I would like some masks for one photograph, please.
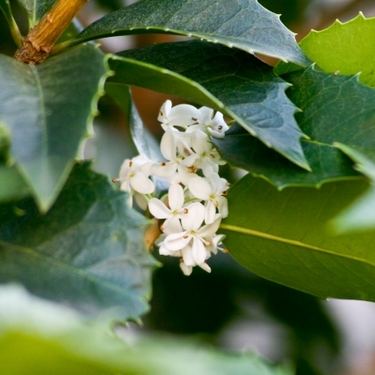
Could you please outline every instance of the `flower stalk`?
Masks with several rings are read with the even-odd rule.
[[[28,35],[24,38],[22,47],[17,50],[14,57],[16,60],[33,65],[41,63],[48,57],[53,47],[58,39],[69,25],[73,19],[89,0],[58,0],[46,14],[45,14],[37,25],[29,31]]]

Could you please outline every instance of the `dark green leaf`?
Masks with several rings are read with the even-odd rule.
[[[292,33],[281,23],[278,16],[264,8],[255,0],[223,0],[219,1],[213,0],[142,0],[134,4],[109,14],[92,24],[83,31],[74,43],[111,36],[147,33],[166,33],[184,35],[201,39],[207,41],[241,49],[249,53],[259,53],[294,62],[303,66],[309,65],[309,61],[299,48]]]
[[[39,21],[47,10],[57,1],[55,0],[17,0],[25,12],[28,18],[30,28],[34,27]]]
[[[0,163],[0,179],[1,183],[0,196],[0,202],[8,201],[18,199],[24,197],[30,193],[29,189],[25,182],[19,173],[16,169]]]
[[[334,147],[320,143],[303,140],[301,143],[304,153],[312,171],[310,172],[301,169],[292,163],[264,145],[244,131],[237,131],[241,127],[235,123],[227,133],[224,139],[211,139],[223,157],[231,166],[240,168],[249,171],[252,175],[262,177],[269,181],[280,189],[290,186],[305,186],[320,187],[323,183],[336,180],[360,177],[360,173],[353,169],[353,162]]]
[[[228,195],[229,207],[229,217],[221,224],[221,231],[227,235],[225,243],[229,251],[238,262],[256,274],[273,281],[323,298],[329,297],[375,301],[375,254],[373,250],[375,241],[375,231],[367,232],[360,235],[348,234],[337,236],[330,235],[327,229],[327,224],[343,207],[351,202],[369,186],[365,181],[346,181],[324,184],[319,190],[311,188],[287,188],[280,192],[263,180],[247,175],[231,188]]]
[[[0,0],[0,10],[2,11],[6,18],[8,22],[13,18],[12,12],[9,0]]]
[[[111,335],[102,327],[103,323],[94,325],[60,306],[33,297],[17,286],[8,286],[0,289],[0,357],[2,373],[9,375],[49,374],[60,375],[108,375],[112,374],[133,375],[137,374],[150,375],[293,375],[292,370],[279,366],[272,366],[260,358],[250,353],[228,354],[215,350],[193,340],[181,340],[175,338],[158,336],[139,339],[134,344],[125,343],[113,334]],[[127,331],[121,333],[127,338]]]
[[[19,173],[14,166],[12,167],[10,166],[9,155],[9,135],[2,123],[0,121],[0,180],[1,184],[0,193],[0,203],[6,202],[19,199],[24,197],[30,193],[29,189],[27,185]]]
[[[350,77],[324,73],[311,67],[306,70],[301,70],[282,76],[294,85],[287,92],[289,97],[302,112],[296,114],[296,118],[303,132],[313,140],[327,145],[331,145],[336,142],[355,148],[372,160],[375,160],[375,150],[374,146],[375,132],[375,90],[360,83],[357,76]]]
[[[337,217],[333,220],[332,225],[336,233],[344,233],[352,231],[361,231],[375,228],[375,163],[369,160],[356,150],[341,144],[336,144],[337,147],[350,157],[356,164],[356,169],[360,171],[370,179],[371,185],[367,191]]]
[[[20,63],[11,58],[0,55],[0,119],[10,133],[11,147],[11,156],[30,187],[41,209],[45,211],[50,207],[64,183],[74,162],[82,139],[86,136],[91,125],[92,119],[95,113],[96,103],[103,90],[104,80],[108,73],[106,58],[98,49],[90,45],[83,45],[49,59],[45,63],[35,66]]]
[[[117,74],[109,80],[113,82],[131,84],[181,96],[189,100],[217,108],[229,115],[253,135],[257,136],[260,140],[300,166],[308,169],[299,140],[302,134],[295,121],[293,114],[297,109],[285,94],[285,89],[290,85],[272,73],[272,68],[245,52],[218,45],[209,44],[198,41],[160,44],[140,49],[121,52],[119,57],[110,62],[112,68]]]
[[[0,0],[0,11],[2,11],[9,25],[10,29],[10,31],[14,40],[19,48],[22,44],[22,37],[19,29],[13,16],[11,6],[9,0]]]
[[[146,300],[150,295],[150,275],[155,262],[145,249],[143,235],[147,223],[145,219],[127,206],[125,194],[119,191],[103,176],[91,172],[87,164],[76,166],[54,206],[46,215],[39,214],[31,199],[18,206],[25,214],[15,219],[11,219],[0,228],[0,282],[18,281],[25,285],[29,291],[40,296],[69,305],[87,313],[95,313],[103,309],[114,306],[121,307],[122,318],[136,318],[147,310]]]

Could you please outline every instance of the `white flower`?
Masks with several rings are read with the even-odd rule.
[[[218,138],[224,138],[226,132],[229,128],[224,120],[222,112],[217,111],[214,117],[214,110],[210,108],[206,107],[202,107],[199,109],[200,115],[199,120],[197,125],[193,125],[187,129],[187,132],[193,132],[197,130],[200,130],[204,132],[209,132],[213,137]]]
[[[173,232],[174,228],[180,228],[181,226],[179,220],[183,214],[188,212],[188,208],[184,208],[184,192],[182,186],[178,184],[172,184],[169,189],[168,194],[168,207],[160,200],[156,198],[152,198],[148,203],[148,207],[151,214],[158,219],[165,219],[165,220],[161,228],[163,231],[166,230],[166,232]]]
[[[192,105],[182,104],[172,107],[172,102],[168,99],[162,106],[159,113],[158,120],[162,123],[161,125],[164,130],[167,130],[168,128],[177,126],[180,127],[186,127],[191,125],[197,123],[200,117],[200,113],[198,109]]]
[[[186,185],[192,176],[189,168],[184,161],[184,154],[189,156],[192,152],[187,144],[178,140],[176,135],[178,132],[171,129],[167,129],[162,138],[160,147],[162,155],[166,158],[167,161],[156,164],[153,165],[151,170],[152,174],[166,178],[171,183],[182,183]],[[182,152],[178,151],[182,148]]]
[[[154,190],[154,183],[148,178],[150,170],[152,164],[149,160],[145,155],[142,154],[130,160],[131,159],[126,159],[123,163],[120,169],[120,176],[116,181],[121,181],[121,190],[131,193],[136,192],[143,194],[151,194]]]
[[[226,189],[228,188],[227,181],[216,174],[211,174],[209,178],[203,178],[199,176],[196,176],[190,179],[188,187],[191,193],[197,198],[206,202],[205,205],[206,209],[205,214],[205,222],[208,224],[212,223],[215,220],[216,208],[223,218],[228,217],[228,208],[227,199],[222,195],[226,195]]]
[[[192,273],[193,267],[196,265],[189,265],[185,264],[184,260],[182,258],[180,262],[180,267],[184,275],[188,276]],[[199,264],[198,266],[204,270],[209,273],[211,272],[211,269],[208,264],[204,262],[204,263]]]
[[[207,225],[201,226],[204,220],[205,208],[199,203],[192,203],[189,207],[188,213],[184,215],[181,220],[182,227],[182,231],[180,232],[170,234],[163,240],[163,245],[167,251],[181,251],[184,261],[187,266],[200,265],[209,257],[210,251],[205,247],[213,244],[207,239],[211,239],[215,236],[221,220],[221,216],[219,214],[213,223]]]
[[[196,167],[197,168],[202,169],[204,176],[212,173],[218,173],[219,167],[217,166],[226,164],[226,162],[222,160],[218,152],[209,141],[208,135],[199,130],[191,134],[191,146],[194,151],[194,153],[185,159],[185,164]]]
[[[228,127],[224,120],[222,113],[218,112],[214,115],[214,110],[203,106],[199,110],[193,106],[184,104],[173,106],[171,101],[167,100],[161,108],[158,118],[165,132],[161,141],[160,149],[165,161],[157,163],[151,161],[143,154],[131,159],[125,160],[121,167],[119,178],[113,180],[121,182],[121,189],[131,194],[129,198],[131,204],[134,196],[139,206],[146,210],[148,206],[149,211],[156,219],[164,220],[160,228],[163,232],[155,242],[159,249],[159,254],[180,258],[180,268],[185,275],[190,275],[194,267],[198,266],[207,272],[211,272],[210,266],[205,261],[220,250],[224,251],[222,242],[225,236],[221,234],[216,234],[222,218],[228,216],[228,205],[225,197],[228,186],[227,181],[219,176],[219,165],[225,164],[217,150],[210,141],[211,136],[223,138]],[[164,200],[148,196],[155,191],[155,186],[149,175],[160,177],[170,184],[168,194]]]

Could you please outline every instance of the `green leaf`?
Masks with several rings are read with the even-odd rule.
[[[130,88],[126,85],[107,82],[105,88],[106,93],[117,103],[127,116],[129,125],[130,137],[134,144],[139,154],[144,154],[152,160],[163,160],[160,150],[160,147],[157,141],[144,125],[131,96]]]
[[[347,181],[324,184],[319,190],[311,188],[287,188],[280,192],[263,180],[247,175],[228,190],[229,215],[221,225],[221,230],[226,235],[225,244],[235,259],[246,268],[258,275],[273,281],[323,298],[327,297],[375,301],[375,254],[373,250],[375,231],[358,234],[346,234],[338,237],[331,235],[327,229],[327,224],[341,209],[364,191],[369,185],[363,181]]]
[[[1,183],[0,194],[0,204],[6,202],[19,199],[24,197],[30,194],[29,188],[19,173],[14,166],[12,168],[9,164],[9,135],[0,120],[0,179]]]
[[[271,67],[245,52],[218,45],[209,44],[198,41],[185,42],[160,44],[135,50],[121,52],[118,57],[110,61],[110,66],[117,74],[109,80],[113,82],[131,84],[181,96],[188,100],[217,108],[229,115],[249,132],[301,167],[308,169],[299,140],[303,134],[298,127],[293,115],[297,109],[287,97],[284,90],[290,85],[274,74]]]
[[[356,164],[356,168],[370,179],[371,185],[368,190],[353,203],[335,218],[332,222],[332,227],[336,233],[344,233],[354,231],[363,231],[375,228],[375,163],[369,160],[356,150],[341,144],[336,144],[337,147],[351,158]]]
[[[262,177],[276,186],[280,190],[288,186],[303,186],[320,187],[323,183],[337,180],[358,178],[362,175],[354,170],[351,160],[334,147],[310,141],[302,141],[301,144],[307,160],[312,170],[311,172],[303,170],[264,145],[244,131],[239,129],[239,125],[234,124],[226,134],[225,139],[211,139],[223,158],[233,167],[241,168],[248,171],[254,176]]]
[[[0,179],[1,183],[0,196],[0,203],[7,201],[19,199],[24,197],[30,194],[29,189],[25,182],[19,173],[16,169],[0,163]]]
[[[83,45],[48,59],[45,63],[35,66],[20,63],[9,57],[0,55],[0,83],[2,88],[0,92],[0,118],[10,135],[11,143],[10,153],[22,175],[30,186],[41,210],[46,211],[53,202],[61,189],[74,163],[81,141],[91,130],[92,119],[95,113],[97,100],[103,93],[104,80],[108,73],[106,58],[97,48],[91,45]]]
[[[305,70],[299,70],[282,77],[294,85],[287,92],[289,97],[302,112],[296,114],[297,121],[303,132],[313,140],[326,145],[331,145],[335,142],[347,145],[362,151],[366,157],[375,160],[375,150],[374,146],[375,132],[374,122],[375,116],[375,90],[360,83],[357,76],[350,77],[326,73],[316,70],[313,66]]]
[[[134,4],[109,14],[92,24],[83,31],[74,43],[111,36],[147,33],[163,33],[183,35],[191,37],[196,37],[209,42],[217,43],[243,50],[249,53],[258,53],[294,62],[303,66],[309,65],[309,61],[299,48],[292,33],[281,23],[278,16],[264,8],[255,0],[243,0],[239,1],[229,0],[218,1],[214,0],[142,0]]]
[[[180,340],[170,337],[155,336],[136,340],[133,344],[126,343],[102,327],[102,321],[94,325],[60,306],[32,297],[19,287],[13,285],[0,288],[0,355],[1,367],[4,374],[19,375],[33,374],[76,375],[108,375],[112,374],[133,375],[137,374],[148,375],[268,375],[292,375],[293,371],[281,366],[274,367],[252,353],[229,354],[218,351],[192,340]],[[122,335],[128,338],[128,333],[124,331]]]
[[[12,17],[12,13],[10,5],[9,0],[0,0],[0,9],[4,14],[7,19],[7,20]]]
[[[11,218],[0,229],[0,283],[15,281],[22,283],[34,294],[69,305],[87,313],[95,313],[103,309],[115,306],[121,307],[121,317],[125,319],[136,318],[147,310],[146,299],[150,298],[150,275],[155,262],[145,248],[143,235],[147,222],[142,216],[128,207],[126,195],[114,188],[107,178],[90,171],[88,164],[76,166],[55,204],[46,215],[40,214],[31,200],[19,204],[18,208],[24,212],[23,216]]]
[[[339,72],[340,74],[349,75],[360,73],[359,80],[364,83],[375,88],[375,74],[374,70],[375,60],[375,45],[373,42],[375,31],[375,18],[366,19],[361,12],[357,17],[344,24],[337,20],[333,25],[326,29],[321,31],[313,31],[301,41],[300,46],[309,58],[317,63],[325,72]]]
[[[11,6],[9,0],[0,0],[0,9],[3,13],[10,27],[10,29],[12,36],[18,47],[22,46],[22,36],[13,16]]]
[[[55,0],[17,0],[27,16],[29,21],[29,27],[31,28],[35,26],[39,21],[47,10],[57,1]]]

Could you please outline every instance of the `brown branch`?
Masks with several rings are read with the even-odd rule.
[[[43,62],[48,57],[51,50],[58,39],[69,25],[73,19],[85,4],[88,0],[58,0],[51,9],[47,12],[36,26],[30,30],[28,34],[23,41],[23,46],[16,51],[14,58],[18,61],[34,65]]]

